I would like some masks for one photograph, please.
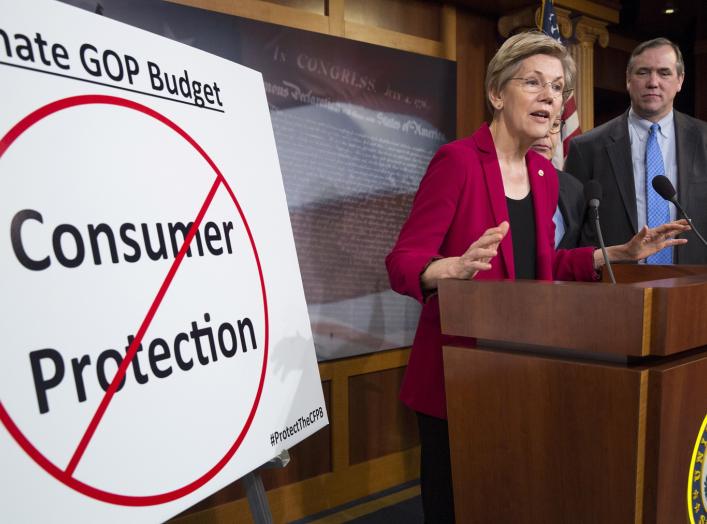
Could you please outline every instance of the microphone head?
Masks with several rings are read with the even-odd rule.
[[[664,199],[671,202],[675,199],[676,191],[674,187],[670,181],[666,176],[662,175],[657,175],[652,181],[652,185],[655,191]]]
[[[594,208],[598,208],[600,201],[602,197],[602,190],[601,185],[597,180],[592,179],[587,182],[584,187],[584,195],[587,202],[588,206]]]

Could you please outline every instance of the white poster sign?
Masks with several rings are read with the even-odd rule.
[[[7,522],[152,522],[168,519],[299,442],[328,423],[261,74],[181,44],[56,2],[0,0],[0,287],[2,291],[0,390],[0,521]]]

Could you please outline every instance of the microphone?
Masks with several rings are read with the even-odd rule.
[[[584,187],[584,194],[585,198],[590,209],[594,210],[598,216],[598,210],[602,196],[602,189],[600,183],[595,180],[590,180]]]
[[[652,181],[652,185],[655,191],[664,199],[674,204],[681,214],[688,222],[692,229],[692,230],[704,245],[707,246],[707,243],[700,233],[695,227],[692,220],[688,215],[677,199],[676,196],[676,190],[668,178],[663,175],[657,175]]]
[[[609,275],[610,279],[613,284],[616,284],[616,282],[608,255],[603,239],[600,226],[599,213],[599,207],[602,196],[602,189],[600,183],[595,180],[589,180],[584,187],[584,193],[587,204],[593,217],[595,230],[598,240]]]

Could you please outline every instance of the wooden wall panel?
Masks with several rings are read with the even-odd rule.
[[[304,11],[325,15],[327,10],[326,0],[264,0],[264,1]]]
[[[320,33],[329,34],[330,30],[330,25],[328,17],[322,14],[262,0],[167,0],[175,3],[242,17]]]
[[[619,115],[626,111],[630,104],[630,100],[626,88],[626,68],[631,51],[637,42],[615,35],[611,35],[609,47],[605,48],[595,44],[594,51],[594,126],[598,126]]]
[[[630,52],[625,50],[611,47],[603,48],[597,44],[594,49],[594,87],[616,92],[622,94],[626,94],[626,68],[630,54]]]
[[[402,33],[438,41],[442,39],[441,30],[441,14],[442,8],[441,4],[418,0],[345,0],[345,20],[364,25],[378,27]]]
[[[272,468],[259,470],[265,489],[269,490],[324,474],[332,472],[331,449],[331,426],[327,426],[289,450],[291,461],[285,468]],[[236,481],[222,489],[188,509],[178,516],[184,516],[235,501],[246,496],[240,481]],[[331,382],[325,380],[322,384],[327,412],[331,418]]]
[[[694,67],[695,71],[693,73],[695,77],[695,117],[707,122],[707,35],[701,40],[695,42],[695,60]],[[691,74],[688,70],[687,74]]]
[[[496,32],[496,21],[470,12],[462,9],[457,9],[457,33],[456,37],[457,57],[457,134],[459,138],[470,135],[485,121],[490,121],[490,115],[486,107],[484,85],[487,65],[497,49]]]
[[[598,88],[594,89],[594,128],[625,112],[630,107],[630,99],[627,92],[621,93]]]
[[[707,122],[707,9],[702,8],[699,12],[696,24],[696,31],[693,50],[694,54],[695,96],[695,117]]]
[[[414,413],[399,401],[398,394],[406,368],[401,367],[372,373],[349,377],[349,464],[356,464],[392,453],[409,449],[419,444],[416,419]]]

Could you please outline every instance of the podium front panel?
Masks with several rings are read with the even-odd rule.
[[[687,521],[686,489],[690,472],[690,458],[700,425],[707,411],[707,350],[698,350],[682,357],[632,366],[556,358],[495,349],[444,347],[444,363],[457,522],[496,522],[564,524],[610,524],[645,523],[670,524]]]

